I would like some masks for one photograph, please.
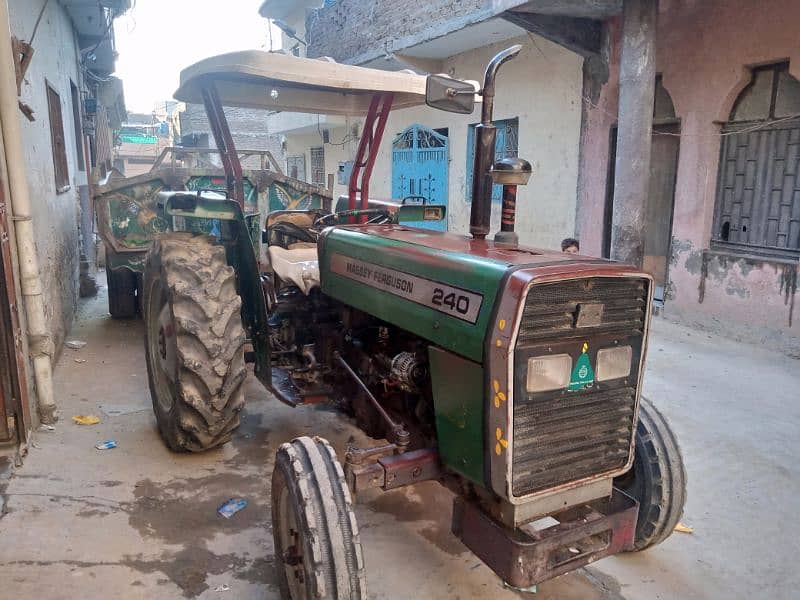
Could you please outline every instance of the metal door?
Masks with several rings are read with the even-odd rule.
[[[7,442],[26,441],[28,429],[31,423],[27,392],[27,384],[24,378],[24,369],[21,342],[22,336],[15,301],[16,296],[12,271],[11,253],[7,214],[2,191],[0,184],[0,443]]]
[[[430,204],[448,205],[448,138],[433,130],[415,123],[398,135],[393,142],[392,167],[392,197],[396,200],[412,197],[425,199]],[[447,220],[409,223],[407,224],[442,231],[447,230]]]

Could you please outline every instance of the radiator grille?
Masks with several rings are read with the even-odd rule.
[[[616,340],[634,346],[634,363],[643,343],[648,297],[647,279],[597,278],[533,285],[526,299],[515,354],[515,387],[513,413],[512,488],[514,496],[519,497],[598,474],[623,468],[628,460],[633,431],[638,371],[635,365],[629,379],[594,385],[582,391],[569,392],[565,390],[530,394],[525,389],[527,358],[547,351],[550,346],[566,341],[576,362],[581,345],[568,340],[576,338],[589,343],[592,364],[596,363],[597,338]],[[602,305],[602,310],[584,326],[578,327],[581,304]]]
[[[596,474],[622,468],[627,461],[632,431],[635,400],[635,388],[628,387],[620,389],[558,396],[542,400],[532,393],[517,399],[514,407],[513,488],[514,496],[521,496]]]
[[[533,343],[550,338],[561,338],[573,336],[583,337],[605,333],[642,334],[644,327],[647,302],[647,281],[642,279],[602,278],[589,278],[564,282],[536,285],[532,287],[525,304],[517,344]],[[603,305],[602,317],[598,324],[587,327],[576,327],[577,314],[581,303],[599,303]]]

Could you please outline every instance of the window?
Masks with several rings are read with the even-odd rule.
[[[753,79],[736,100],[728,122],[723,126],[717,188],[714,227],[712,233],[712,246],[758,254],[788,257],[800,257],[800,83],[789,74],[787,62],[753,70]]]
[[[311,183],[324,186],[326,185],[325,176],[324,147],[316,147],[310,149],[311,175]]]
[[[497,130],[497,134],[495,146],[495,160],[518,156],[518,118],[499,120],[493,122]],[[472,202],[472,187],[474,163],[475,139],[475,124],[469,126],[467,140],[466,198],[468,202]],[[492,202],[500,202],[502,198],[502,185],[494,185],[492,192]]]
[[[71,96],[74,126],[77,161],[79,171],[85,171],[85,166],[83,144],[83,134],[81,120],[79,92],[77,86],[70,80]]]
[[[61,104],[60,95],[48,84],[46,85],[51,139],[52,152],[54,163],[55,183],[57,192],[62,192],[69,189],[69,176]]]
[[[286,171],[289,177],[306,182],[305,167],[305,155],[298,155],[296,156],[288,156],[286,160],[287,164],[287,169]]]

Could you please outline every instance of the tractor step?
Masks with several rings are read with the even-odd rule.
[[[295,385],[290,375],[286,370],[276,367],[272,367],[271,372],[271,384],[270,389],[277,399],[286,404],[293,407],[303,403],[304,399],[301,391]]]
[[[289,372],[285,369],[278,367],[271,367],[271,380],[270,391],[282,402],[290,406],[294,407],[300,404],[316,404],[327,402],[334,391],[328,386],[319,386],[311,388],[304,387],[301,389],[295,384]]]

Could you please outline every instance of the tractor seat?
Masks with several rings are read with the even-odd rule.
[[[270,262],[273,270],[282,281],[294,283],[307,296],[311,290],[320,284],[320,276],[317,250],[316,246],[287,249],[274,245],[268,248]]]

